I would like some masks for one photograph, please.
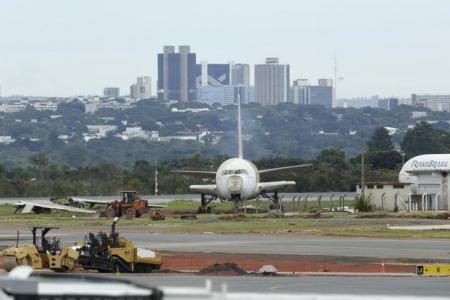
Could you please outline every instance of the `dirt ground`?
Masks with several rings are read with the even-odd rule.
[[[376,258],[326,256],[302,255],[279,255],[257,254],[243,254],[184,252],[163,252],[163,264],[161,269],[166,272],[177,271],[198,271],[209,267],[217,263],[221,264],[234,263],[246,272],[257,272],[264,265],[273,265],[280,272],[327,272],[372,273],[415,273],[415,263],[404,263],[393,260],[387,261],[383,261]],[[0,270],[3,266],[3,261],[0,256]]]
[[[256,272],[264,265],[270,264],[276,267],[279,272],[358,272],[365,273],[411,273],[415,272],[415,264],[392,261],[384,261],[373,258],[349,257],[318,256],[308,255],[278,255],[256,254],[238,254],[216,253],[207,253],[167,252],[163,252],[163,264],[162,269],[169,270],[189,270],[196,271],[207,267],[217,263],[234,263],[247,272]]]

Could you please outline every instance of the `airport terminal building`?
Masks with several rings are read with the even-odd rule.
[[[399,210],[410,211],[415,211],[440,210],[445,211],[449,210],[449,185],[448,174],[450,171],[450,154],[428,154],[414,157],[406,162],[403,166],[399,174],[399,183],[369,183],[365,184],[365,194],[371,197],[372,202],[378,209],[393,210],[396,206]],[[357,185],[357,194],[361,193],[361,185]]]

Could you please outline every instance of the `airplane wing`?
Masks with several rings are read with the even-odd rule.
[[[82,204],[86,203],[91,204],[108,204],[113,202],[116,200],[107,200],[93,199],[89,199],[72,197],[70,199],[74,202],[82,203]],[[153,204],[148,204],[148,207],[153,208],[166,208],[169,206],[165,205]]]
[[[165,205],[152,204],[148,204],[148,207],[153,208],[166,208],[169,206]]]
[[[38,212],[41,210],[61,210],[74,212],[83,213],[95,214],[97,212],[96,211],[78,208],[58,204],[50,203],[46,203],[27,201],[19,201],[14,204],[20,211],[20,213],[24,214],[29,213]]]
[[[278,190],[285,188],[289,186],[295,186],[297,182],[293,181],[277,181],[275,182],[260,182],[258,185],[258,190],[261,192],[270,192]]]
[[[114,201],[115,200],[105,200],[91,199],[81,198],[73,197],[68,198],[70,199],[74,202],[80,203],[97,204],[108,204]]]
[[[305,167],[312,166],[312,164],[303,164],[301,165],[296,165],[284,167],[275,168],[262,170],[259,170],[259,174],[277,173],[281,173],[287,171],[289,171],[302,168]]]
[[[173,170],[170,172],[175,173],[190,176],[194,177],[205,178],[212,178],[214,179],[216,175],[216,172],[210,171],[203,171],[185,170]]]
[[[189,190],[193,192],[198,193],[210,195],[217,195],[216,186],[215,184],[210,184],[212,185],[191,185],[189,186]]]

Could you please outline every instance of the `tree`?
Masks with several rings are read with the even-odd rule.
[[[80,145],[71,145],[67,147],[66,148],[62,154],[63,160],[68,164],[73,167],[81,167],[86,162],[87,158],[87,154],[85,148]]]
[[[379,127],[375,129],[375,130],[370,141],[369,140],[367,144],[368,146],[368,152],[386,151],[390,151],[394,150],[394,147],[391,140],[388,130],[383,127]]]
[[[39,176],[42,177],[43,170],[48,166],[49,162],[49,158],[43,153],[38,153],[29,157],[30,162],[38,168]]]
[[[69,102],[63,102],[58,105],[57,108],[58,113],[60,113],[64,115],[71,114],[83,114],[85,111],[85,106],[80,100],[76,99],[73,100]]]
[[[434,128],[434,127],[426,122],[422,121],[416,125],[413,129],[409,129],[406,133],[402,142],[401,143],[401,147],[407,157],[411,158],[412,157],[423,154],[431,154],[448,153],[450,149],[450,137],[449,133],[443,130]]]
[[[371,165],[373,169],[388,169],[392,170],[396,168],[402,161],[402,155],[397,151],[394,150],[390,151],[383,151],[369,152],[367,155],[367,159],[368,161]]]
[[[333,148],[329,148],[327,149],[323,149],[319,154],[316,159],[317,159],[317,161],[325,163],[330,164],[333,168],[342,170],[348,168],[345,156],[345,152],[341,150]]]

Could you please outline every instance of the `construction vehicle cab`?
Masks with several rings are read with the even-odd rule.
[[[33,244],[8,248],[4,250],[2,254],[5,258],[15,260],[15,264],[20,265],[27,265],[37,269],[48,268],[60,272],[66,271],[74,269],[79,255],[76,251],[69,247],[63,248],[60,247],[60,240],[55,237],[48,237],[46,236],[49,231],[53,229],[58,229],[55,227],[49,227],[35,226],[31,228]]]
[[[86,236],[82,246],[79,250],[80,256],[78,262],[79,265],[86,269],[90,269],[97,270],[101,272],[141,272],[145,273],[150,272],[155,269],[160,269],[162,262],[161,256],[158,251],[153,251],[140,248],[136,248],[132,242],[122,237],[116,232],[115,227],[118,221],[118,217],[114,218],[109,236],[105,232],[100,232],[96,235],[90,233]]]
[[[120,199],[114,201],[107,206],[105,212],[106,217],[110,218],[126,216],[128,220],[137,217],[139,217],[148,210],[148,202],[140,198],[136,191],[122,191],[120,194]]]

